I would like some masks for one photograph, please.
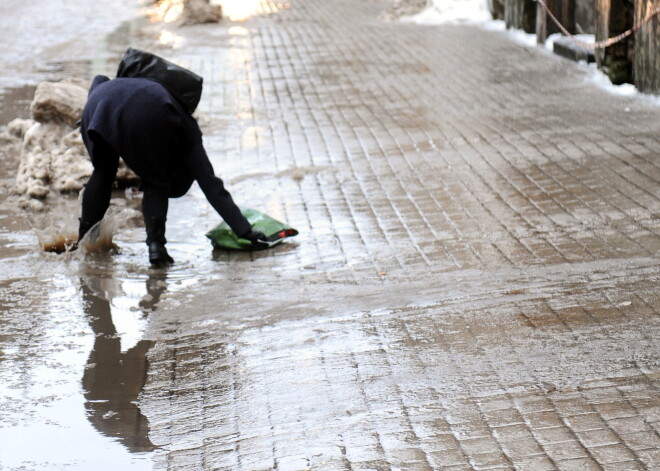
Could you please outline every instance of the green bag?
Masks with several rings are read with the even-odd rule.
[[[286,238],[298,235],[297,230],[257,210],[242,207],[241,212],[252,226],[254,230],[263,232],[266,236],[269,242],[269,248],[280,243]],[[255,249],[249,240],[238,237],[224,221],[205,234],[211,241],[214,248],[220,249],[251,250]]]

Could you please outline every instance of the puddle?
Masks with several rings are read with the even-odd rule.
[[[18,163],[7,159],[0,167],[0,178],[8,182],[0,191],[5,202],[0,209],[0,469],[152,470],[155,448],[149,437],[149,423],[138,404],[149,366],[147,357],[155,342],[144,336],[154,312],[188,304],[192,287],[210,282],[228,284],[245,276],[246,263],[274,257],[297,259],[290,245],[283,245],[269,254],[214,252],[204,233],[221,221],[197,187],[183,198],[170,202],[168,229],[168,249],[177,263],[168,269],[157,270],[149,268],[142,224],[124,217],[121,226],[113,230],[118,251],[89,254],[84,250],[61,254],[43,252],[44,241],[60,242],[62,247],[75,235],[80,204],[73,196],[50,196],[36,222],[21,212],[8,192]],[[132,23],[125,23],[96,48],[72,59],[64,46],[39,53],[39,58],[25,60],[9,88],[0,79],[0,126],[18,117],[28,117],[35,86],[24,84],[71,75],[86,77],[98,73],[112,73],[117,62],[108,58],[121,55],[132,31]],[[125,195],[112,194],[117,209],[135,210]],[[322,169],[314,168],[280,175],[299,180]],[[43,228],[53,228],[55,233],[43,234]],[[276,208],[266,206],[267,211],[277,215]],[[66,236],[58,241],[52,235]]]
[[[143,227],[125,224],[112,232],[119,249],[90,253],[82,249],[72,253],[57,254],[42,252],[38,235],[26,222],[18,227],[11,226],[3,235],[11,244],[0,251],[0,424],[0,453],[3,469],[151,469],[154,447],[149,438],[149,424],[139,407],[139,396],[145,383],[148,366],[147,355],[154,343],[145,337],[152,313],[186,301],[186,291],[198,282],[200,273],[217,265],[209,241],[191,238],[184,214],[188,205],[174,205],[172,221],[183,220],[182,228],[174,224],[171,231],[172,251],[179,261],[169,269],[152,269],[148,264]],[[63,208],[79,204],[72,198],[53,207],[60,211],[49,216],[54,222],[66,212]],[[35,449],[34,442],[47,444]]]
[[[10,194],[18,164],[14,158],[5,158],[0,166],[0,197],[4,201],[0,210],[0,469],[151,470],[154,447],[148,437],[149,425],[139,406],[138,399],[146,378],[148,352],[154,342],[144,338],[150,313],[156,309],[169,283],[166,272],[149,270],[141,228],[121,227],[123,254],[87,254],[85,250],[61,255],[42,252],[43,228],[52,228],[51,235],[67,235],[65,229],[77,232],[78,200],[65,195],[45,200],[45,211],[28,213],[18,209],[18,199]],[[133,0],[102,1],[81,10],[78,4],[70,22],[64,12],[53,12],[51,6],[32,16],[45,3],[23,4],[10,0],[12,15],[0,17],[0,23],[11,35],[13,18],[20,17],[25,31],[43,30],[43,37],[33,35],[25,42],[20,35],[15,38],[18,47],[27,48],[30,54],[17,54],[10,75],[0,76],[0,127],[16,118],[28,118],[36,82],[72,76],[87,78],[96,73],[113,73],[117,58],[128,44],[137,20],[117,24],[131,17]],[[56,17],[46,25],[30,27],[24,25],[42,22],[49,11]],[[11,63],[13,56],[7,54],[0,58],[0,63]],[[105,37],[115,27],[115,33]]]
[[[154,447],[148,437],[148,423],[137,405],[137,399],[145,383],[148,365],[146,355],[153,342],[141,339],[147,320],[147,315],[155,305],[152,299],[157,299],[168,285],[157,278],[147,280],[149,302],[141,306],[130,305],[134,300],[122,293],[112,302],[116,306],[124,306],[123,309],[114,307],[106,297],[109,287],[104,285],[115,283],[114,279],[80,278],[81,292],[85,314],[94,335],[94,344],[86,365],[82,379],[87,417],[91,424],[105,436],[115,438],[133,453],[153,451]],[[129,282],[128,287],[135,289]]]
[[[3,319],[0,325],[0,393],[2,407],[0,413],[0,453],[3,469],[151,469],[151,451],[154,447],[148,440],[148,425],[137,405],[137,399],[144,383],[147,365],[146,354],[152,343],[141,338],[146,324],[146,315],[154,307],[140,308],[138,296],[129,296],[135,289],[136,280],[124,280],[118,283],[111,279],[79,277],[79,281],[69,273],[53,273],[52,265],[49,270],[36,270],[45,274],[0,282],[0,298],[8,302],[0,304]],[[40,269],[38,258],[24,261]],[[142,280],[142,296],[148,295],[145,283],[148,279]],[[74,263],[64,268],[75,269],[78,265]]]
[[[139,409],[138,399],[146,380],[148,366],[147,355],[154,342],[144,338],[151,313],[159,309],[161,301],[171,285],[176,289],[187,285],[184,274],[174,272],[173,280],[167,270],[150,269],[136,247],[123,241],[124,254],[108,252],[55,255],[40,251],[37,236],[16,240],[15,257],[5,252],[0,260],[0,399],[0,461],[2,469],[151,469],[154,446],[148,438],[148,421]]]

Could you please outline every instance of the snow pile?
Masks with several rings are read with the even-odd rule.
[[[56,191],[65,192],[79,191],[92,173],[92,167],[87,155],[79,132],[63,124],[55,122],[34,122],[23,136],[23,145],[16,182],[16,191],[34,198],[45,198],[51,189]]]
[[[60,82],[43,82],[38,85],[30,109],[33,119],[27,120],[17,119],[9,123],[4,138],[22,140],[19,166],[15,182],[15,192],[34,198],[43,199],[52,191],[64,193],[77,192],[81,190],[91,175],[93,169],[79,131],[76,126],[87,98],[88,83],[74,79],[66,79]],[[117,176],[118,181],[134,181],[138,178],[122,163]]]
[[[418,23],[419,24],[446,24],[469,23],[480,23],[487,22],[492,20],[492,16],[489,10],[487,0],[432,0],[431,5],[419,13],[415,15],[403,18],[402,21]]]
[[[598,69],[596,63],[586,65],[588,72],[584,81],[591,83],[613,95],[626,96],[638,96],[645,99],[649,103],[655,105],[660,104],[660,99],[657,97],[640,93],[634,85],[629,83],[618,85],[614,85],[610,80],[605,73]],[[629,111],[627,108],[625,111]]]
[[[222,9],[220,5],[214,5],[209,2],[209,0],[187,0],[184,5],[182,20],[182,24],[186,25],[193,24],[218,23],[222,18]]]
[[[79,191],[91,174],[92,168],[79,132],[75,127],[84,106],[87,95],[87,88],[82,81],[71,79],[66,79],[61,82],[42,82],[38,86],[30,109],[33,119],[14,121],[7,128],[23,141],[15,189],[19,193],[35,198],[45,198],[51,190],[66,192]]]
[[[42,82],[37,87],[33,101],[30,107],[30,112],[34,120],[43,123],[62,123],[67,124],[70,128],[75,128],[77,122],[82,113],[87,97],[87,84],[83,81],[75,79],[66,79],[60,82]]]

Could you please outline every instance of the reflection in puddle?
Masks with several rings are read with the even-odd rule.
[[[0,284],[0,295],[6,302],[0,304],[0,434],[0,468],[40,470],[66,469],[87,470],[152,470],[150,444],[146,438],[146,421],[139,421],[139,411],[130,402],[136,400],[141,380],[135,373],[113,372],[112,363],[122,362],[124,368],[144,369],[144,354],[149,345],[136,343],[127,349],[133,352],[119,353],[107,341],[115,330],[111,318],[117,310],[87,284],[81,288],[77,277],[55,272],[63,267],[62,263],[39,263],[38,257],[21,257],[2,264],[3,271],[16,277]],[[100,366],[92,378],[85,365],[91,360]],[[113,423],[110,410],[119,412]],[[139,280],[144,290],[145,276]],[[36,272],[30,276],[29,268]],[[133,304],[138,306],[139,298]],[[124,420],[130,414],[133,418]]]
[[[80,279],[84,311],[95,336],[94,345],[82,378],[88,420],[101,434],[118,439],[130,452],[142,452],[151,451],[155,448],[148,438],[148,421],[137,406],[137,399],[146,381],[148,365],[146,355],[153,342],[141,339],[145,327],[148,313],[154,310],[167,286],[164,273],[154,270],[146,280],[146,293],[136,307],[135,302],[141,286],[134,280],[121,280],[97,277]]]

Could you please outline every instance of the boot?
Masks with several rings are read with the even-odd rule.
[[[168,253],[165,247],[165,245],[157,242],[152,242],[154,243],[149,244],[149,260],[152,265],[165,265],[174,263],[173,259]]]
[[[166,242],[165,235],[165,228],[166,218],[145,218],[145,226],[147,234],[147,238],[146,242],[148,246],[149,254],[149,260],[152,265],[163,265],[173,263],[174,261],[169,255],[165,247]]]

